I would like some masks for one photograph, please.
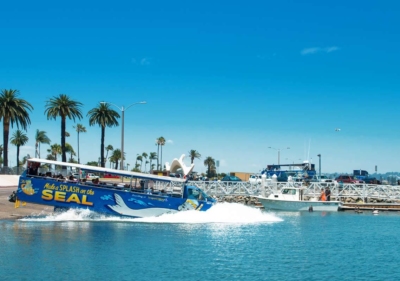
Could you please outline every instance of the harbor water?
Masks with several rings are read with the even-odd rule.
[[[381,212],[378,216],[369,212],[359,213],[351,212],[272,212],[232,203],[220,203],[207,212],[190,211],[144,219],[130,219],[100,216],[86,211],[69,211],[53,216],[35,216],[13,221],[7,220],[0,221],[0,280],[118,280],[172,280],[342,280],[400,280],[399,253],[400,214],[396,212]]]

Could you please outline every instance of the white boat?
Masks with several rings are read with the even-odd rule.
[[[338,211],[343,202],[337,201],[320,201],[314,197],[310,200],[304,200],[305,195],[304,197],[303,193],[305,188],[292,186],[285,186],[279,191],[271,194],[267,197],[261,196],[261,195],[256,197],[260,203],[264,206],[265,209],[279,210],[290,211]]]

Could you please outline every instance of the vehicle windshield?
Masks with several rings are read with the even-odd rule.
[[[199,189],[195,188],[191,188],[190,190],[189,188],[188,198],[190,199],[201,200],[206,201],[211,200],[213,199],[209,196],[203,191]]]

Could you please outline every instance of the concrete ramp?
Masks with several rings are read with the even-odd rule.
[[[18,184],[20,175],[0,175],[0,188],[3,187],[16,187]]]

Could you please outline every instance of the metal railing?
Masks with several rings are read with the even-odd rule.
[[[364,184],[348,184],[326,183],[318,182],[305,185],[299,182],[267,182],[263,184],[252,184],[248,182],[197,181],[189,181],[188,184],[201,188],[204,191],[209,195],[221,196],[228,195],[243,195],[256,196],[260,195],[267,196],[272,193],[278,191],[283,187],[290,185],[304,188],[304,195],[311,197],[319,197],[321,190],[327,187],[331,190],[331,197],[342,198],[357,198],[383,200],[400,200],[400,185],[386,185]]]

